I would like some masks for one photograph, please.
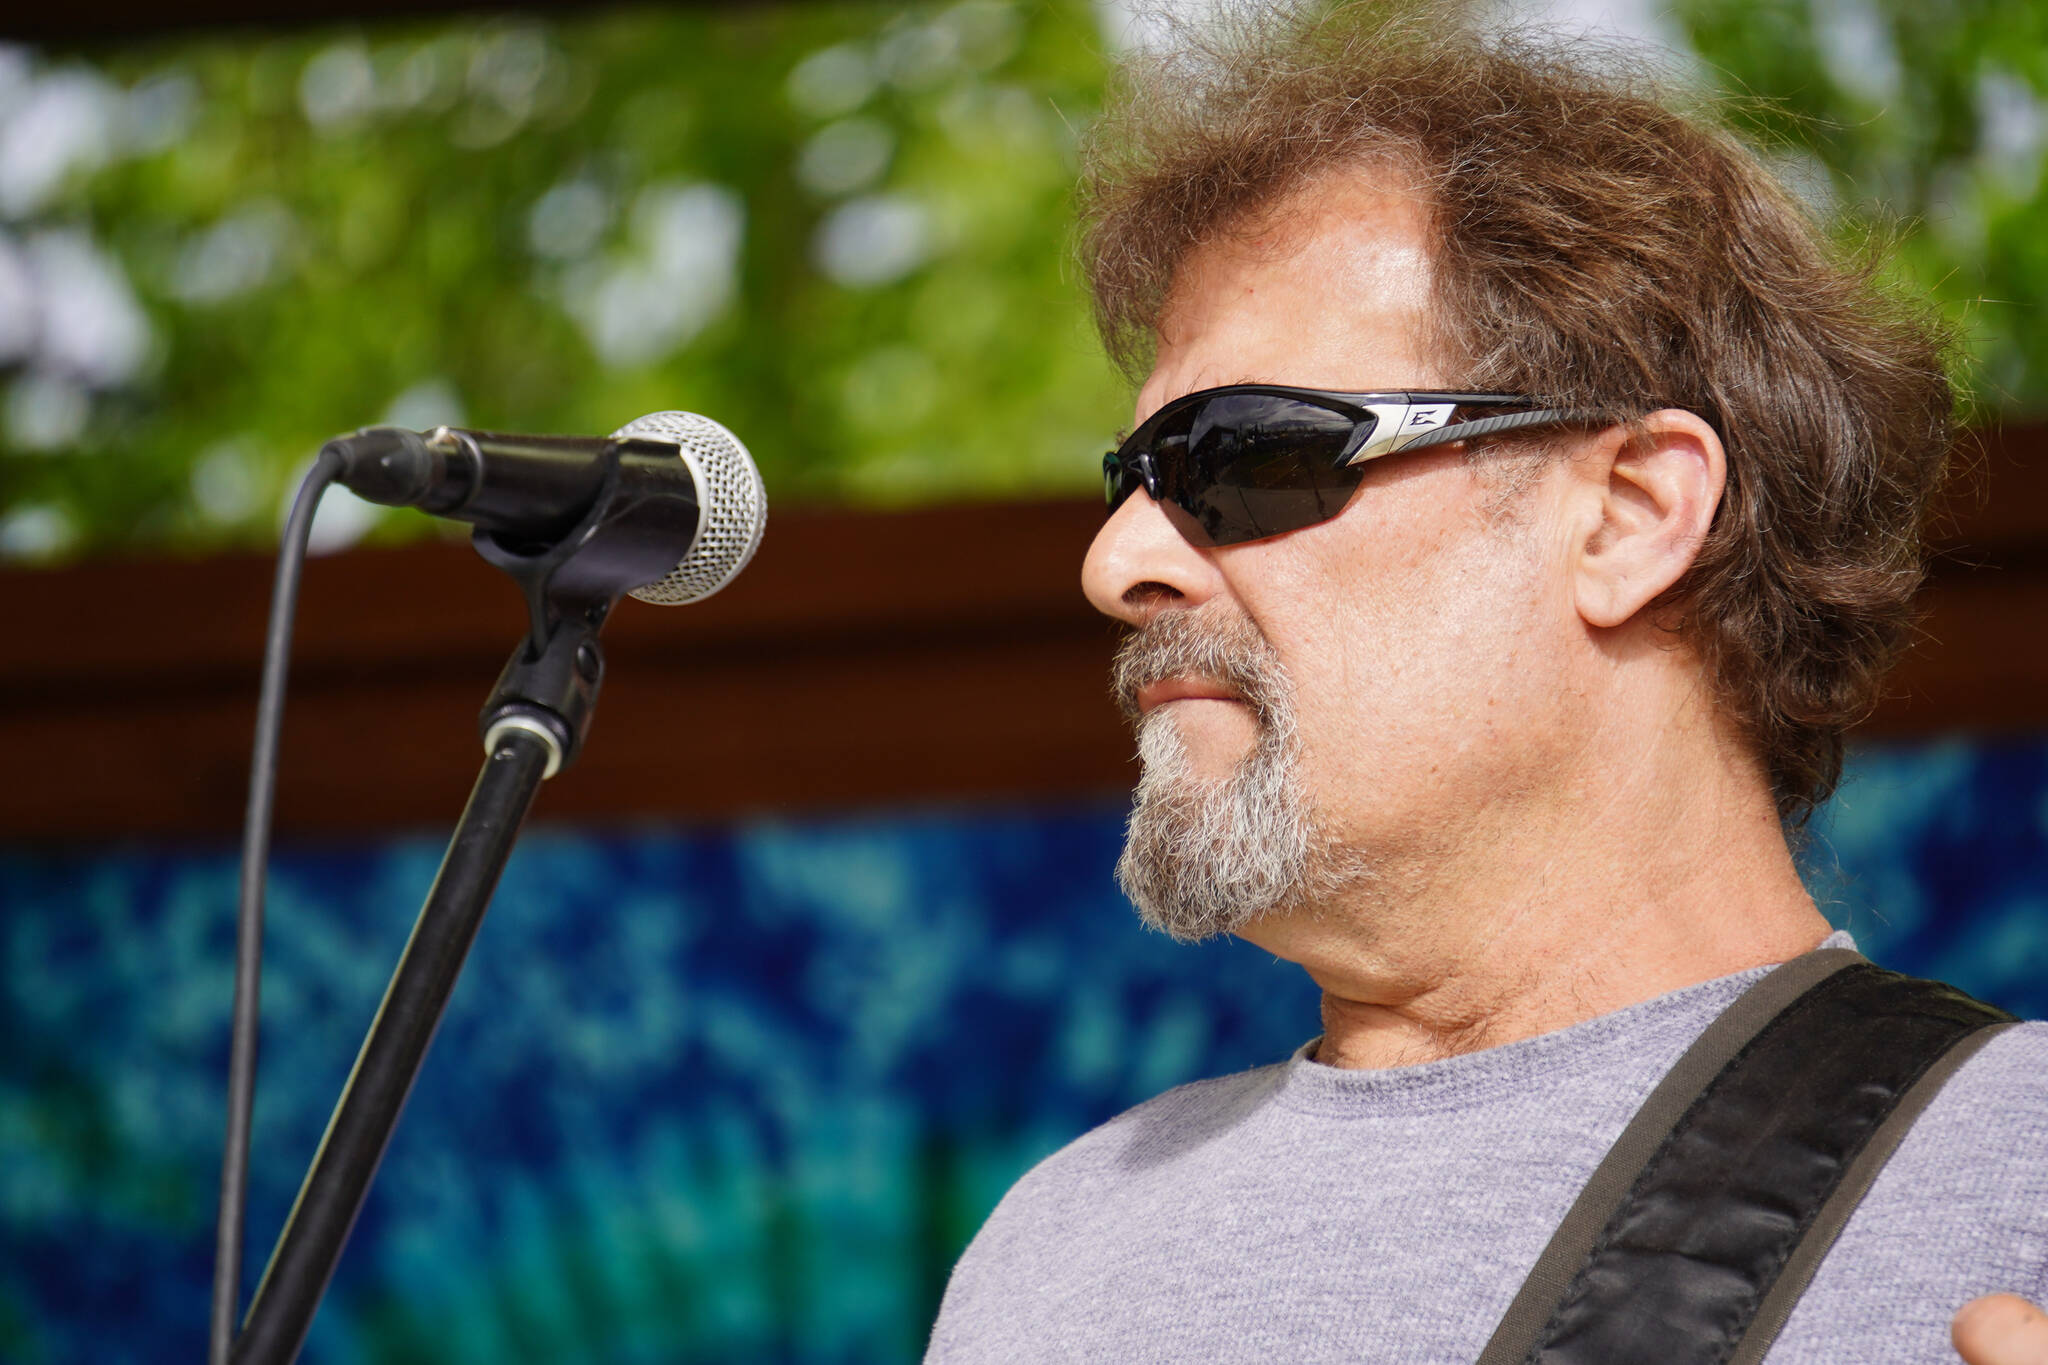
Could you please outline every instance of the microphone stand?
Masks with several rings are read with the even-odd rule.
[[[479,528],[473,539],[480,555],[510,573],[523,589],[530,616],[529,632],[502,673],[480,717],[487,756],[442,863],[284,1227],[231,1354],[234,1365],[289,1365],[299,1354],[516,839],[541,783],[573,761],[587,734],[605,666],[597,635],[620,596],[660,577],[674,565],[676,506],[686,499],[701,525],[694,490],[623,494],[617,444],[608,451],[601,493],[581,522],[554,544],[512,542]]]

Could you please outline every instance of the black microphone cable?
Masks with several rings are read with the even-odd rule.
[[[267,629],[241,854],[226,1134],[222,1167],[208,1355],[208,1365],[228,1365],[236,1331],[244,1241],[248,1167],[260,1021],[260,994],[267,869],[286,678],[301,573],[318,504],[343,467],[340,457],[323,449],[298,489],[281,539]]]

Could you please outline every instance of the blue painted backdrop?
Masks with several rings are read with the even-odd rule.
[[[1122,812],[1097,809],[916,813],[703,830],[535,828],[515,857],[308,1349],[309,1362],[914,1361],[951,1261],[1003,1189],[1029,1163],[1108,1114],[1180,1081],[1276,1059],[1316,1031],[1315,994],[1297,970],[1238,944],[1183,948],[1139,929],[1110,879]],[[0,1361],[192,1361],[201,1357],[221,1119],[234,871],[229,850],[122,847],[83,853],[0,852],[0,1030]],[[2048,743],[1954,743],[1864,749],[1805,855],[1822,904],[1881,962],[1947,978],[2025,1015],[2048,1015]],[[438,838],[282,849],[273,874],[250,1259],[267,1251],[439,856]]]

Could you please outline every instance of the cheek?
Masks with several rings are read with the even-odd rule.
[[[1514,768],[1550,760],[1539,756],[1560,689],[1556,598],[1536,545],[1507,528],[1445,527],[1433,534],[1387,539],[1370,554],[1330,551],[1306,557],[1263,623],[1296,682],[1305,778],[1323,802],[1343,805],[1348,793],[1383,798],[1451,782],[1500,781]]]

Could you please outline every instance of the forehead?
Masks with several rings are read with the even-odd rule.
[[[1428,207],[1422,196],[1392,172],[1357,172],[1321,179],[1284,198],[1239,231],[1223,233],[1191,251],[1181,264],[1159,326],[1157,362],[1138,399],[1139,420],[1166,401],[1198,389],[1246,381],[1353,390],[1442,387],[1442,377],[1425,357],[1425,327],[1431,292]]]

